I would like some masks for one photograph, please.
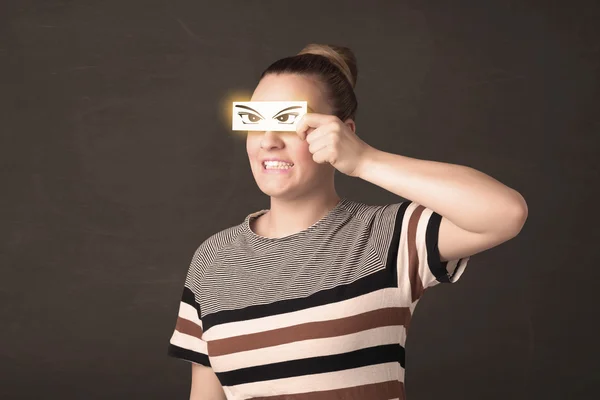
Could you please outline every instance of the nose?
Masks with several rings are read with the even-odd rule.
[[[262,148],[265,148],[282,147],[283,143],[283,141],[279,132],[277,131],[265,131],[263,135],[262,136],[261,141],[260,143]]]

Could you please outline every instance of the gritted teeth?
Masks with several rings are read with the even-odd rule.
[[[290,169],[295,165],[292,163],[290,163],[278,161],[263,161],[262,165],[265,170],[286,170]]]
[[[265,165],[285,166],[293,166],[294,164],[289,162],[277,161],[263,161],[262,164]]]

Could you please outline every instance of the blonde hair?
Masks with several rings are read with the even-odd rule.
[[[353,88],[356,86],[357,76],[356,59],[353,53],[349,48],[341,46],[322,44],[316,44],[312,43],[305,46],[297,55],[308,54],[314,54],[326,57],[329,61],[340,69],[346,78],[351,84]],[[354,66],[354,72],[351,70],[350,65]]]

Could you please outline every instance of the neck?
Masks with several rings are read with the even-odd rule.
[[[265,226],[270,237],[284,237],[305,230],[317,222],[329,213],[339,202],[340,198],[334,189],[332,192],[326,194],[320,193],[308,195],[291,199],[287,199],[271,197],[271,205],[269,211],[264,215],[265,219]]]

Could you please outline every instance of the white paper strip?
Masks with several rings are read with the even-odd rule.
[[[307,111],[307,101],[252,101],[250,102],[233,102],[232,123],[232,130],[237,131],[295,131],[298,122]]]

